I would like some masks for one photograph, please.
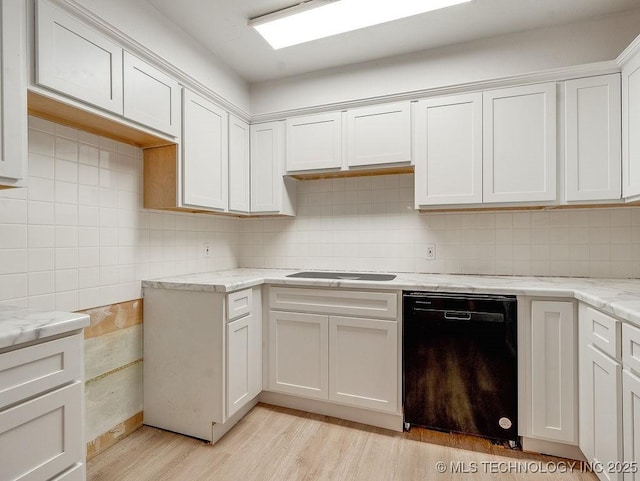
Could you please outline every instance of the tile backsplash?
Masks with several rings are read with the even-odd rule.
[[[244,267],[267,267],[405,272],[446,273],[634,278],[640,277],[640,207],[538,210],[528,211],[420,213],[413,208],[413,174],[305,181],[298,184],[298,216],[291,219],[252,219],[242,221],[240,265]],[[427,244],[435,244],[436,260],[426,260]]]
[[[79,310],[135,299],[141,296],[140,279],[238,267],[240,219],[199,214],[167,213],[142,209],[142,149],[36,118],[29,117],[29,171],[28,188],[0,190],[0,303],[44,309]],[[204,258],[202,248],[203,242],[209,242],[212,248],[210,257]]]
[[[517,275],[535,275],[640,278],[640,207],[498,212],[420,213],[413,209],[413,178],[412,174],[306,181],[298,184],[297,217],[245,219],[198,214],[166,213],[142,208],[142,151],[129,145],[32,117],[29,121],[29,188],[0,190],[0,303],[44,309],[80,310],[139,298],[141,279],[243,267]],[[426,260],[427,244],[436,246],[436,260]],[[211,257],[203,256],[203,242],[211,243]]]

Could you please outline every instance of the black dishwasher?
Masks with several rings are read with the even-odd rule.
[[[516,327],[517,309],[515,296],[447,293],[415,292],[404,291],[403,296],[403,377],[404,417],[406,426],[418,425],[438,430],[474,434],[498,440],[517,441],[517,334]]]

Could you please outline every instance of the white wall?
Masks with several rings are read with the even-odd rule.
[[[167,213],[143,209],[142,151],[134,147],[39,119],[29,117],[29,171],[28,188],[0,190],[0,303],[26,307],[72,311],[117,303],[141,297],[140,280],[175,275],[237,267],[240,219],[199,214]],[[209,241],[213,250],[212,256],[204,259],[201,244]]]
[[[249,112],[249,92],[248,85],[243,79],[207,50],[157,11],[152,5],[145,1],[117,0],[74,0],[79,4],[92,12],[133,39],[197,80],[240,109]]]
[[[242,245],[240,265],[244,267],[258,267],[436,273],[446,273],[636,278],[640,277],[640,207],[538,211],[441,213],[420,213],[413,208],[413,174],[326,180],[302,181],[298,183],[298,216],[293,219],[259,219],[242,221]],[[427,243],[436,244],[436,260],[425,260]]]
[[[640,32],[640,9],[584,23],[552,27],[513,34],[441,48],[272,81],[251,85],[251,114],[258,115],[306,107],[434,88],[595,62],[614,60]]]

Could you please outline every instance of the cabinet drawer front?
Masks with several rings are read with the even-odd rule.
[[[397,293],[385,292],[349,291],[325,289],[312,289],[271,287],[269,297],[270,306],[272,309],[291,310],[301,312],[313,312],[331,314],[363,316],[387,319],[396,319],[398,314],[398,297]]]
[[[592,344],[605,353],[617,360],[621,360],[621,322],[605,314],[585,305],[580,305],[580,329],[586,329],[584,335],[588,344]]]
[[[248,314],[251,312],[253,306],[252,293],[252,289],[246,289],[244,290],[230,293],[227,297],[227,315],[228,321],[232,321]]]
[[[622,324],[622,358],[624,366],[639,375],[640,375],[640,329],[627,324]]]
[[[0,354],[0,410],[4,407],[82,377],[81,367],[82,351],[82,335],[75,335]]]
[[[0,412],[0,479],[15,481],[38,481],[52,478],[75,464],[83,461],[84,456],[82,438],[82,422],[81,401],[83,393],[83,383],[79,381],[69,386]],[[19,449],[26,446],[28,449]]]

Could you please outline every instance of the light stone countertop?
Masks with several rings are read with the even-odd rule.
[[[299,270],[265,269],[253,269],[239,268],[236,269],[142,281],[142,287],[225,293],[264,284],[269,284],[308,287],[331,287],[356,289],[440,291],[478,293],[494,293],[533,296],[564,297],[575,298],[603,311],[640,326],[640,280],[632,279],[609,279],[587,278],[462,275],[399,273],[393,281],[372,281],[290,278],[286,276]]]
[[[43,311],[23,308],[0,306],[0,350],[48,337],[69,333],[89,325],[89,316],[84,314],[54,311]]]

